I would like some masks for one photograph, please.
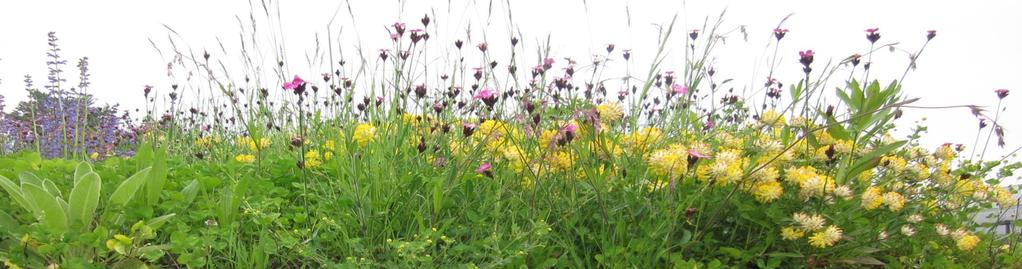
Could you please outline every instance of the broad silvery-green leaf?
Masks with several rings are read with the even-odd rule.
[[[49,228],[53,231],[58,232],[63,232],[67,230],[68,226],[67,217],[63,208],[55,197],[38,186],[30,184],[22,184],[22,190],[27,200],[33,202],[38,208],[40,213],[37,217]]]
[[[111,195],[109,203],[113,206],[123,207],[133,198],[138,190],[146,180],[151,169],[152,168],[145,168],[138,172],[121,183]]]
[[[100,176],[94,172],[90,171],[83,175],[71,192],[69,199],[70,206],[69,213],[72,223],[79,221],[87,226],[91,221],[98,206],[102,183]]]
[[[0,187],[7,191],[7,192],[11,198],[25,209],[34,213],[38,212],[37,211],[36,206],[26,199],[20,188],[13,182],[4,176],[0,176]]]
[[[41,179],[35,175],[31,173],[27,172],[22,172],[18,174],[20,181],[20,185],[29,184],[34,185],[39,187],[43,187]]]
[[[42,179],[42,188],[55,197],[63,197],[63,195],[59,188],[54,184],[54,182],[48,179]]]
[[[94,171],[93,170],[92,165],[85,161],[83,161],[78,164],[74,173],[74,186],[77,186],[80,180],[87,174]]]
[[[199,182],[194,179],[186,185],[182,190],[181,193],[183,197],[183,202],[185,206],[190,205],[197,195],[199,188]]]
[[[175,213],[171,213],[162,216],[151,219],[145,222],[150,228],[154,229],[154,230],[159,228],[176,215]]]

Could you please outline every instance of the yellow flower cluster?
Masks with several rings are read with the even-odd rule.
[[[366,146],[370,142],[375,140],[377,131],[377,128],[371,124],[367,123],[359,123],[355,128],[351,138],[361,146]]]
[[[235,155],[235,160],[242,163],[251,163],[255,162],[256,158],[256,156],[249,154],[240,154],[236,156]]]
[[[250,151],[257,151],[268,148],[272,142],[268,138],[264,137],[260,138],[257,142],[256,139],[246,136],[240,136],[237,141],[238,145],[245,147]]]
[[[688,150],[684,145],[678,144],[672,144],[667,148],[658,150],[654,152],[649,156],[648,161],[650,165],[650,169],[655,175],[672,179],[679,177],[685,174],[688,168]]]
[[[820,248],[824,248],[832,246],[843,237],[843,230],[833,225],[829,225],[824,229],[820,231],[815,232],[812,236],[809,237],[809,243],[814,247]]]

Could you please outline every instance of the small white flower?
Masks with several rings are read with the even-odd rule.
[[[918,214],[912,214],[914,215],[910,215],[907,219],[908,222],[912,223],[916,223],[920,222],[925,219],[924,218],[922,215]]]
[[[907,236],[911,236],[915,234],[915,230],[910,226],[905,225],[907,226],[901,226],[901,233]]]

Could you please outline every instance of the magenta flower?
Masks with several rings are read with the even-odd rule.
[[[871,43],[875,43],[878,39],[879,41],[880,36],[879,31],[878,33],[879,28],[871,28],[865,30],[867,33],[866,37]]]
[[[488,173],[492,167],[493,166],[489,163],[484,163],[480,165],[475,171],[477,173],[483,174],[484,173]]]
[[[927,33],[927,40],[930,40],[936,36],[936,30],[928,30]]]
[[[473,96],[473,99],[479,100],[483,100],[491,98],[493,98],[496,93],[495,91],[494,91],[490,88],[483,88],[483,89]]]
[[[577,125],[569,123],[570,124],[566,124],[561,130],[562,132],[568,134],[568,133],[573,134],[577,133],[577,129],[578,129]]]
[[[995,92],[1000,99],[1006,98],[1008,96],[1009,92],[1009,90],[1007,89],[999,89],[995,91]]]
[[[392,25],[392,26],[395,30],[395,31],[398,35],[399,36],[403,35],[404,31],[405,31],[406,27],[405,23],[397,22]]]
[[[286,82],[282,85],[283,89],[288,90],[294,90],[305,84],[305,81],[302,79],[297,75],[296,74],[291,82]]]
[[[789,30],[787,29],[775,28],[774,31],[774,35],[777,40],[779,40],[783,38]]]
[[[672,87],[672,93],[677,94],[684,95],[688,93],[689,89],[687,86],[685,86],[677,84],[674,84],[670,87]]]
[[[804,66],[803,71],[808,75],[811,71],[810,65],[813,61],[814,57],[814,52],[811,50],[807,50],[805,51],[801,51],[799,52],[800,58],[800,63]]]
[[[550,69],[554,63],[556,61],[552,58],[545,58],[542,65],[544,69]]]

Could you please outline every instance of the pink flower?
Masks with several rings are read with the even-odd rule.
[[[484,173],[488,173],[492,166],[490,163],[484,163],[480,165],[475,171],[477,173],[483,174]]]
[[[474,95],[473,99],[480,100],[492,98],[496,93],[495,91],[494,91],[490,88],[484,88],[480,91],[475,95]]]
[[[569,123],[563,127],[562,127],[561,131],[564,133],[568,133],[575,134],[577,131],[577,125]]]
[[[927,33],[927,40],[930,40],[936,36],[936,30],[928,30]]]
[[[297,88],[306,82],[297,75],[296,74],[291,82],[286,82],[281,86],[286,90],[293,90]]]
[[[880,29],[878,28],[870,28],[865,30],[866,32],[871,34],[876,32]]]
[[[871,28],[865,30],[867,33],[866,37],[871,43],[875,43],[880,38],[880,34],[878,32],[879,28]]]
[[[776,28],[772,31],[774,31],[774,35],[777,40],[779,40],[783,38],[789,30],[787,29]]]
[[[683,86],[678,84],[673,84],[672,87],[672,92],[676,94],[684,95],[688,93],[689,89],[687,86]]]
[[[1006,98],[1008,96],[1009,92],[1009,90],[1007,89],[999,89],[995,91],[995,92],[1000,99]]]
[[[710,156],[699,151],[695,149],[689,149],[688,153],[689,153],[690,156],[693,156],[702,159],[709,158]]]
[[[555,60],[552,58],[545,58],[543,61],[543,66],[547,69],[549,69],[554,64]]]

